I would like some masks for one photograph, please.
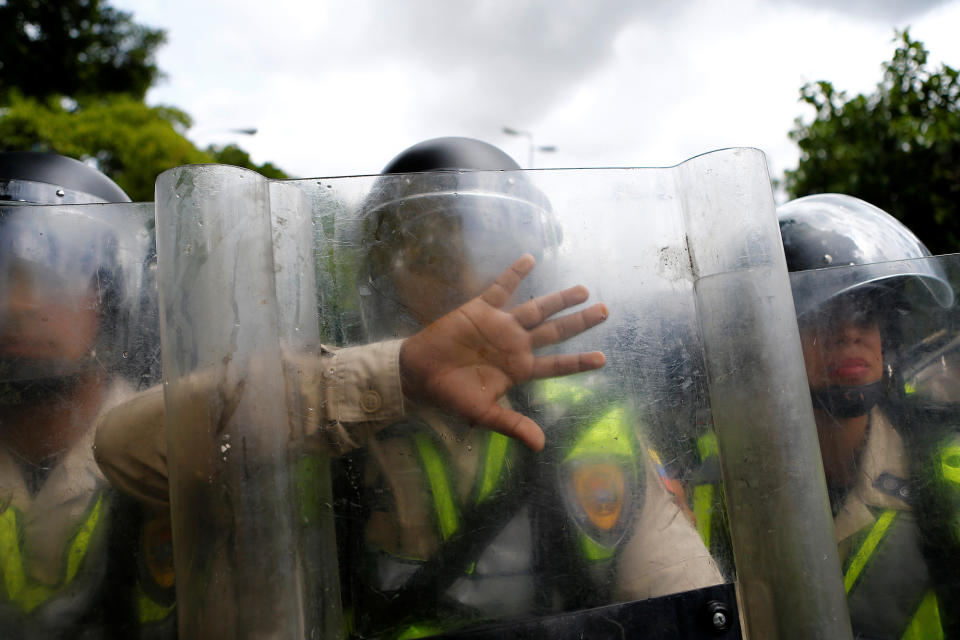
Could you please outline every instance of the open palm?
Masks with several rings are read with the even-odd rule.
[[[401,350],[400,360],[404,392],[409,396],[454,410],[473,423],[518,439],[534,450],[541,450],[544,444],[544,433],[530,418],[502,406],[498,401],[511,387],[533,379],[565,375],[598,368],[606,362],[601,352],[536,356],[534,350],[572,337],[604,321],[609,312],[603,303],[549,321],[556,313],[586,301],[589,295],[585,287],[577,286],[533,299],[507,311],[503,307],[535,263],[532,256],[524,255],[515,262],[482,294],[440,318],[406,341]]]

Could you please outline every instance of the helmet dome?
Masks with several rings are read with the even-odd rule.
[[[885,289],[897,293],[908,306],[932,304],[950,307],[954,300],[953,290],[928,249],[906,226],[879,208],[855,197],[839,194],[820,194],[796,199],[779,207],[777,212],[788,270],[792,272],[843,266],[856,268],[837,269],[808,278],[793,277],[794,299],[799,318],[839,295],[870,288]]]

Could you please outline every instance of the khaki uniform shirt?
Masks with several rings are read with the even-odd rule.
[[[335,455],[365,445],[394,498],[394,508],[373,512],[367,528],[368,539],[383,549],[401,556],[426,557],[439,545],[429,494],[409,438],[391,438],[382,443],[373,436],[405,414],[399,376],[399,341],[381,344],[322,351],[319,357],[293,359],[303,402],[310,410],[303,418],[303,432],[318,446]],[[621,553],[615,595],[618,600],[633,600],[659,596],[722,583],[721,574],[693,527],[655,472],[652,464],[646,464],[646,493],[644,507],[635,524],[635,530]],[[144,392],[104,416],[98,427],[95,456],[114,486],[158,508],[169,509],[169,499],[162,389],[158,387]],[[462,504],[472,489],[483,449],[485,430],[454,426],[448,415],[430,408],[416,407],[416,416],[427,423],[445,446],[453,465]]]
[[[654,465],[648,461],[646,467],[646,493],[644,506],[634,528],[634,532],[621,553],[613,596],[620,601],[641,600],[724,583],[719,569],[690,520],[680,509],[673,494],[668,491],[654,469]]]
[[[36,494],[32,495],[26,485],[19,465],[11,453],[0,447],[0,511],[12,506],[22,515],[22,552],[27,576],[43,584],[56,585],[65,573],[67,544],[87,517],[92,496],[107,483],[94,459],[93,453],[94,429],[89,429],[71,449],[64,454]],[[111,407],[130,395],[129,388],[116,386],[108,392],[104,407]]]
[[[89,428],[76,443],[60,457],[38,489],[32,493],[25,482],[20,463],[10,451],[0,446],[0,513],[9,517],[8,509],[15,509],[17,526],[16,539],[5,541],[18,546],[19,551],[8,549],[9,555],[0,559],[0,584],[25,586],[28,590],[41,589],[22,603],[5,605],[16,608],[27,606],[25,618],[5,619],[0,611],[0,629],[13,637],[46,637],[81,633],[86,629],[76,627],[78,621],[87,618],[103,579],[107,549],[107,520],[110,516],[108,500],[103,500],[95,516],[93,510],[98,494],[109,486],[93,457],[94,428]],[[115,405],[132,394],[125,384],[116,384],[108,390],[103,407]],[[67,553],[83,527],[91,527],[74,552]],[[74,574],[68,574],[68,563],[78,561]],[[4,576],[4,566],[17,575]],[[74,553],[83,553],[80,557],[69,557]]]
[[[400,340],[377,344],[333,350],[321,349],[320,355],[300,355],[287,358],[287,363],[296,375],[295,384],[301,397],[297,405],[306,408],[304,415],[290,416],[306,436],[335,455],[357,447],[380,428],[401,416],[404,410],[399,370]],[[163,387],[157,386],[139,394],[103,415],[96,426],[95,456],[107,478],[118,489],[157,509],[169,509],[167,450]],[[201,392],[222,382],[200,372],[186,382]]]
[[[865,448],[860,461],[859,475],[855,485],[850,491],[834,520],[836,537],[839,547],[841,563],[845,562],[851,551],[852,538],[856,533],[873,526],[876,520],[869,508],[893,509],[901,511],[909,511],[910,507],[906,501],[875,488],[875,481],[884,473],[904,480],[908,473],[905,449],[901,438],[880,409],[874,408],[870,415],[870,430]]]

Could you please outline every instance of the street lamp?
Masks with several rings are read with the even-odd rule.
[[[514,136],[526,137],[528,142],[528,168],[534,168],[534,152],[537,151],[548,153],[556,152],[557,147],[553,145],[546,145],[536,146],[533,141],[533,136],[531,132],[516,129],[505,126],[502,129],[503,133]]]
[[[229,127],[203,127],[191,129],[189,132],[192,138],[199,140],[202,139],[221,139],[229,134],[249,136],[255,136],[258,132],[258,127],[239,127],[235,128]]]

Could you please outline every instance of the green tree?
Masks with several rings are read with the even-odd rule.
[[[249,168],[272,178],[287,178],[286,174],[270,162],[258,165],[236,144],[200,150],[184,136],[192,121],[186,113],[173,107],[148,107],[144,102],[145,93],[161,76],[153,56],[165,39],[165,32],[136,24],[130,13],[111,8],[105,0],[0,0],[0,151],[33,150],[54,152],[82,160],[94,160],[99,169],[116,181],[134,200],[152,200],[156,176],[163,171],[182,164],[219,162]]]
[[[75,105],[55,97],[40,100],[13,95],[7,106],[0,111],[0,150],[30,150],[54,152],[84,160],[93,159],[101,170],[117,182],[136,201],[152,201],[156,176],[167,169],[184,164],[221,162],[252,169],[272,178],[287,178],[286,174],[270,163],[259,165],[251,161],[247,153],[233,145],[222,148],[198,149],[182,134],[190,125],[190,118],[182,111],[169,107],[150,107],[133,97],[120,95],[84,101]]]
[[[957,70],[945,65],[932,70],[928,65],[928,53],[922,42],[913,39],[905,31],[896,35],[897,47],[891,60],[883,64],[883,77],[872,94],[850,97],[826,81],[807,84],[801,90],[801,101],[815,108],[815,116],[809,124],[799,117],[789,135],[800,147],[800,160],[795,170],[785,172],[784,186],[792,197],[816,193],[837,192],[857,196],[882,208],[904,222],[937,254],[960,251],[960,81]]]
[[[155,52],[165,39],[165,31],[135,24],[130,13],[116,10],[100,0],[4,0],[0,5],[0,99],[15,89],[24,96],[41,98],[56,94],[74,97],[123,93],[142,99],[148,90],[161,76],[155,61]]]
[[[61,99],[53,97],[42,100],[14,95],[0,117],[0,147],[4,150],[30,150],[54,152],[83,160],[94,159],[99,169],[108,175],[135,200],[152,201],[155,177],[166,169],[183,164],[213,162],[211,155],[198,149],[182,135],[191,120],[184,112],[168,107],[150,107],[133,97],[120,95],[80,103],[73,109],[65,107]]]
[[[220,146],[212,145],[207,148],[207,152],[211,155],[214,162],[252,169],[264,176],[273,179],[285,179],[289,177],[285,172],[271,162],[268,162],[258,165],[252,161],[248,153],[235,144],[229,144],[225,146]]]

